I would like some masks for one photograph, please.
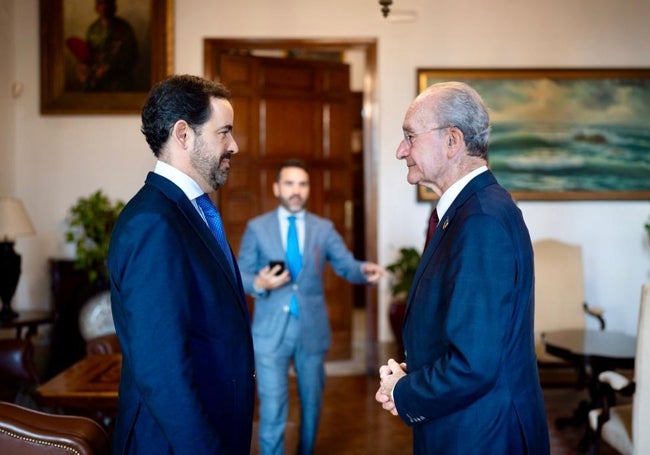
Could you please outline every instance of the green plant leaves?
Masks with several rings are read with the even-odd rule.
[[[405,247],[400,249],[398,259],[394,262],[386,266],[387,270],[392,273],[391,291],[395,299],[403,301],[405,300],[411,287],[417,268],[421,258],[419,251],[412,247]]]
[[[108,271],[106,263],[111,234],[117,219],[124,206],[124,202],[119,200],[112,202],[100,189],[87,198],[79,198],[76,203],[69,210],[68,220],[69,228],[65,233],[66,242],[74,243],[76,247],[76,253],[75,268],[79,270],[86,270],[91,284],[100,279],[108,280]]]

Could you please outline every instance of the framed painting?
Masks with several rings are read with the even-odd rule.
[[[605,199],[650,200],[650,69],[521,69],[485,70],[417,69],[418,93],[433,83],[454,80],[466,82],[478,91],[490,111],[491,129],[488,157],[490,167],[501,184],[519,200],[600,200]],[[418,188],[418,201],[436,199],[436,195],[425,188]]]
[[[173,0],[155,0],[132,2],[121,0],[40,0],[41,113],[45,115],[56,114],[125,114],[138,113],[151,86],[172,73],[172,38]]]
[[[432,201],[437,201],[438,197],[433,191],[428,188],[418,184],[417,189],[417,199],[419,202]]]

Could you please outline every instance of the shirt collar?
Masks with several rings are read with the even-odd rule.
[[[468,183],[476,176],[488,170],[487,166],[484,165],[474,170],[467,174],[452,185],[443,193],[438,202],[436,208],[439,219],[441,220],[448,209],[456,198]]]
[[[178,169],[162,161],[158,160],[154,169],[154,173],[163,176],[178,186],[188,198],[191,201],[204,194],[198,183],[186,174]]]
[[[285,219],[285,220],[290,216],[295,216],[297,221],[298,220],[303,219],[305,215],[306,210],[302,210],[298,212],[294,213],[290,212],[284,207],[280,205],[279,207],[278,205],[278,215],[281,219]]]

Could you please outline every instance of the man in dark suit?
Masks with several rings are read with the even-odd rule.
[[[413,428],[415,454],[549,454],[548,430],[535,356],[533,335],[534,281],[532,245],[523,218],[508,192],[499,185],[487,167],[489,124],[488,112],[477,92],[466,84],[451,82],[433,85],[420,94],[408,108],[403,125],[404,137],[397,150],[397,158],[407,161],[409,183],[426,185],[440,196],[436,210],[440,221],[424,251],[410,291],[404,327],[405,363],[399,364],[391,359],[380,368],[380,387],[375,396],[383,408],[399,416]]]
[[[214,227],[216,210],[206,194],[217,190],[226,181],[232,155],[239,151],[232,134],[233,112],[226,87],[194,76],[172,76],[153,88],[143,108],[142,131],[158,162],[141,189],[123,209],[112,235],[109,260],[113,317],[123,353],[118,412],[115,429],[114,452],[121,454],[250,454],[255,383],[253,350],[248,311],[236,261],[223,235],[219,236]]]
[[[331,335],[323,287],[323,275],[326,260],[336,273],[350,282],[360,284],[375,283],[386,271],[376,264],[355,259],[331,221],[315,215],[305,210],[309,194],[309,175],[303,161],[289,160],[281,164],[273,189],[274,195],[280,200],[280,206],[249,221],[241,242],[239,261],[245,290],[255,297],[253,329],[260,409],[259,437],[262,455],[284,455],[284,432],[288,410],[288,372],[292,360],[296,371],[301,407],[301,420],[299,444],[296,453],[306,455],[313,453],[321,406],[325,378],[324,359],[330,345]],[[295,248],[299,250],[298,265],[292,264],[290,232],[292,223],[295,223]],[[285,260],[286,268],[281,273],[279,266],[268,266],[271,260]]]

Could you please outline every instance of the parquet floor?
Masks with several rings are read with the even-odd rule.
[[[316,443],[316,454],[328,454],[362,455],[371,454],[381,455],[402,454],[407,455],[412,453],[411,442],[411,431],[401,420],[385,411],[372,399],[378,384],[376,378],[354,375],[356,376],[335,376],[327,378],[322,416]],[[287,428],[285,434],[285,454],[294,454],[298,442],[299,420],[298,398],[294,380],[292,381],[290,393],[290,407]],[[257,418],[254,425],[254,435],[252,443],[252,454],[259,454],[257,435]]]
[[[328,374],[324,397],[324,403],[316,446],[316,455],[412,455],[411,431],[400,418],[391,415],[382,409],[374,400],[374,395],[378,386],[378,378],[366,376],[363,371],[363,326],[358,322],[364,318],[355,316],[354,352],[351,361],[328,363],[326,367]],[[586,390],[578,391],[571,387],[543,389],[548,416],[552,455],[576,454],[578,442],[584,433],[584,427],[568,427],[558,430],[554,424],[556,417],[570,416],[580,401],[586,397]],[[288,422],[285,437],[285,455],[293,455],[297,446],[300,415],[295,378],[291,379],[290,406]],[[258,455],[257,415],[254,424],[254,434],[252,444],[252,455]],[[608,455],[616,453],[604,444],[600,455]],[[383,346],[384,352],[391,352],[391,346]]]
[[[382,409],[373,399],[377,386],[377,378],[362,375],[328,376],[325,391],[324,404],[319,431],[316,443],[316,455],[412,455],[411,430],[400,419],[391,415]],[[577,447],[586,427],[568,427],[558,430],[554,424],[556,418],[569,416],[580,401],[586,397],[586,391],[578,391],[569,387],[543,389],[548,416],[551,445],[551,455],[568,455],[579,453]],[[287,429],[285,435],[285,455],[294,455],[298,439],[299,414],[297,393],[294,380],[292,380],[290,395],[290,408]],[[255,419],[252,446],[252,454],[259,454],[257,435],[257,418]],[[600,455],[612,455],[617,453],[603,443]]]

